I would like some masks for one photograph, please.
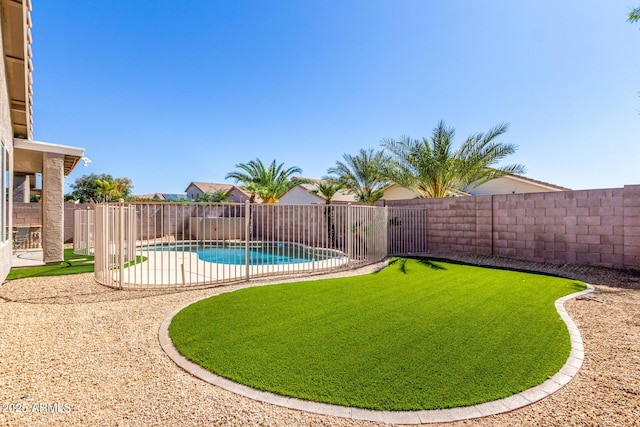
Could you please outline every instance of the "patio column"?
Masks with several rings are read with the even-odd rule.
[[[13,201],[17,202],[30,203],[30,178],[28,174],[16,173],[13,180]]]
[[[42,204],[42,234],[43,260],[46,264],[61,263],[64,259],[64,160],[65,156],[62,154],[43,152],[43,159],[42,194],[41,198]]]

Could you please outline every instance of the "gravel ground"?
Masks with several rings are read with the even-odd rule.
[[[158,343],[158,329],[162,321],[173,311],[198,298],[234,290],[246,284],[185,292],[116,291],[94,284],[92,273],[81,275],[19,280],[5,283],[0,292],[0,425],[23,426],[81,425],[94,426],[165,425],[252,426],[372,426],[377,424],[310,414],[253,401],[195,379],[175,365],[163,352]],[[576,278],[596,285],[596,291],[580,299],[567,302],[567,309],[581,331],[585,346],[585,362],[580,372],[567,386],[547,399],[507,414],[448,424],[455,426],[631,426],[640,424],[640,273],[571,266],[553,266],[486,257],[473,257],[450,254],[436,254],[442,257],[487,265],[536,270]]]

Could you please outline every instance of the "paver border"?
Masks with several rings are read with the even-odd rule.
[[[475,405],[446,409],[414,411],[380,411],[349,407],[303,400],[255,389],[219,376],[190,361],[180,354],[171,341],[168,330],[171,321],[176,314],[193,303],[210,297],[204,297],[186,304],[173,312],[163,321],[159,328],[159,343],[164,352],[181,368],[193,376],[229,391],[254,400],[312,413],[366,421],[383,422],[394,424],[421,424],[450,422],[484,417],[509,412],[527,406],[543,399],[556,392],[570,382],[580,369],[584,360],[584,348],[581,334],[564,307],[566,301],[594,291],[594,287],[586,283],[587,289],[562,297],[555,301],[556,310],[566,325],[570,335],[571,349],[568,359],[559,371],[541,384],[511,396],[493,401]]]

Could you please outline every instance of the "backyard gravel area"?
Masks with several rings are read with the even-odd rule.
[[[311,414],[253,401],[198,380],[176,366],[163,352],[158,342],[158,329],[163,320],[176,309],[200,298],[248,286],[243,284],[186,292],[117,291],[95,284],[92,273],[79,275],[17,280],[5,283],[0,288],[0,425],[21,426],[83,425],[92,426],[166,425],[223,426],[371,426],[379,424]],[[454,426],[636,426],[640,421],[640,273],[595,268],[545,265],[488,257],[436,254],[442,257],[488,265],[543,271],[583,280],[595,285],[596,291],[566,304],[567,310],[581,331],[585,349],[585,359],[582,369],[568,385],[552,396],[532,405],[506,414],[448,424]]]

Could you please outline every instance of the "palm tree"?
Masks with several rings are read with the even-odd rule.
[[[116,192],[119,193],[118,198],[125,198],[129,196],[132,188],[133,188],[132,181],[128,178],[124,177],[122,178],[117,178],[114,180],[115,188]]]
[[[405,136],[397,140],[384,139],[381,144],[392,153],[387,170],[387,176],[396,183],[415,192],[420,197],[444,197],[451,196],[462,190],[470,190],[488,181],[505,175],[524,173],[525,167],[519,164],[514,164],[501,167],[493,167],[493,165],[507,156],[514,153],[517,147],[511,144],[506,144],[493,141],[508,130],[508,124],[501,123],[492,128],[486,133],[476,133],[468,137],[464,143],[454,152],[453,145],[455,129],[440,121],[434,130],[431,139],[414,140]]]
[[[217,203],[228,203],[231,201],[230,197],[231,191],[232,193],[233,188],[227,189],[229,190],[219,189],[212,192],[207,192],[202,194],[198,196],[197,200],[198,202]]]
[[[244,189],[250,193],[250,202],[254,202],[256,197],[260,197],[265,204],[272,204],[277,202],[281,196],[288,192],[292,188],[308,181],[292,176],[303,172],[297,165],[284,170],[284,163],[277,165],[275,159],[267,168],[259,158],[246,163],[241,163],[234,166],[240,170],[226,174],[225,179],[232,178],[241,184]]]
[[[104,203],[119,199],[122,194],[118,188],[116,182],[105,179],[101,180],[99,179],[95,181],[97,188],[97,195]]]
[[[325,204],[332,204],[332,199],[338,191],[339,191],[343,188],[342,184],[336,181],[330,180],[326,180],[315,183],[315,189],[309,191],[314,194],[319,194],[325,198]]]
[[[354,156],[347,154],[343,155],[344,162],[336,161],[336,165],[328,169],[329,179],[339,182],[347,189],[355,195],[357,201],[367,203],[371,206],[382,197],[384,193],[383,191],[391,182],[385,175],[385,171],[386,159],[382,151],[376,152],[372,149],[367,150],[361,149],[358,154]]]
[[[334,220],[334,214],[332,205],[332,199],[338,191],[340,191],[344,186],[340,183],[331,179],[315,183],[315,189],[309,191],[314,194],[319,194],[325,198],[325,204],[327,205],[324,211],[327,223],[327,236],[331,246],[329,247],[336,247],[336,236]]]

